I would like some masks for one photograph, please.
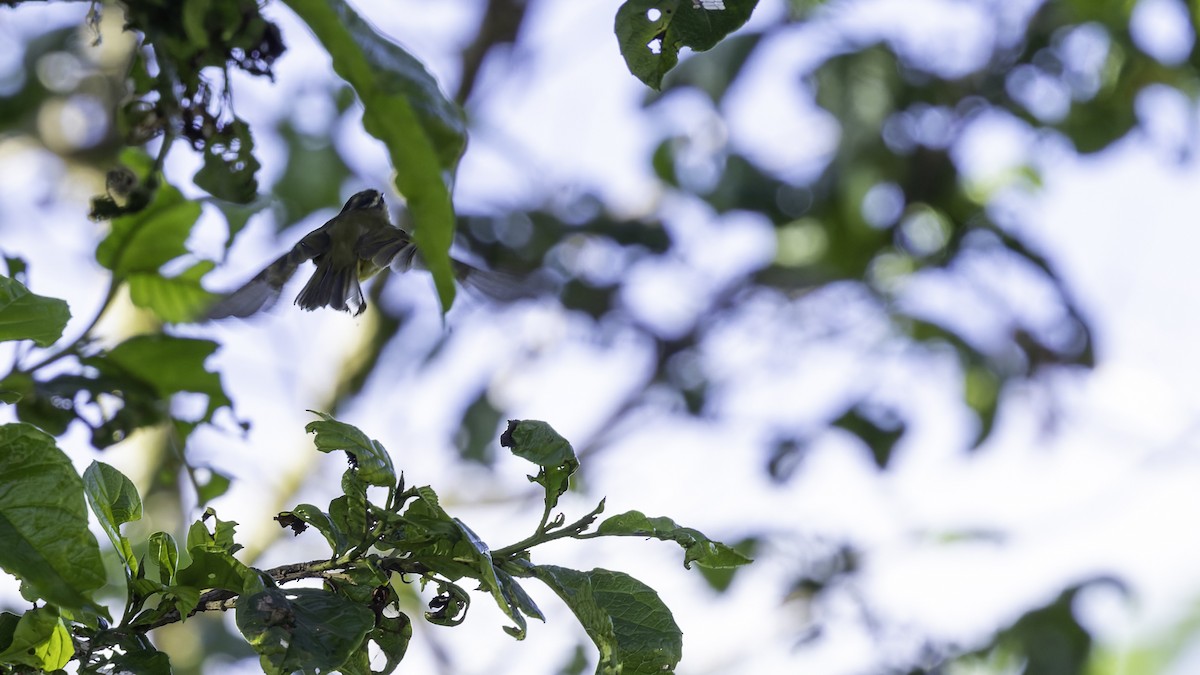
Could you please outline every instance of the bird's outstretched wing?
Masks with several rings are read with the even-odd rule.
[[[277,301],[284,286],[295,273],[301,263],[312,259],[329,250],[331,243],[328,224],[309,233],[289,251],[270,264],[243,286],[221,298],[209,310],[205,318],[220,319],[233,316],[243,318],[269,308]]]

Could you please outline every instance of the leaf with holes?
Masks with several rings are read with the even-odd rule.
[[[711,49],[725,37],[745,24],[757,4],[756,0],[649,0],[629,0],[621,6],[616,15],[615,29],[622,55],[631,73],[656,90],[660,88],[663,76],[677,64],[680,50],[685,46],[697,52]]]

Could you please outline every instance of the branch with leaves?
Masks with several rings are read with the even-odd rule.
[[[670,673],[682,656],[682,636],[671,615],[654,590],[622,572],[600,569],[586,571],[533,563],[535,546],[558,539],[633,536],[676,542],[685,548],[685,562],[721,570],[751,562],[735,550],[665,518],[648,518],[636,511],[609,517],[589,532],[604,504],[568,526],[562,513],[543,518],[530,538],[492,550],[467,524],[443,510],[432,487],[406,487],[383,446],[356,428],[324,414],[306,427],[320,452],[347,452],[350,466],[340,479],[343,492],[323,509],[303,503],[275,518],[298,535],[311,528],[323,535],[331,557],[260,571],[237,560],[236,523],[222,520],[210,509],[189,527],[183,547],[167,532],[151,534],[140,557],[121,528],[142,517],[142,503],[134,485],[114,467],[94,461],[80,479],[51,437],[25,422],[0,426],[0,477],[19,488],[0,494],[0,516],[17,528],[0,552],[0,567],[21,579],[26,596],[41,603],[22,615],[0,614],[0,666],[58,669],[75,659],[87,673],[107,668],[169,674],[169,659],[146,639],[147,632],[204,611],[235,610],[237,627],[258,654],[265,672],[372,672],[368,649],[373,644],[386,659],[380,672],[392,672],[403,658],[412,634],[411,619],[400,610],[400,584],[437,588],[423,619],[438,626],[461,624],[473,598],[461,583],[468,579],[496,602],[513,623],[503,629],[518,640],[526,635],[528,618],[545,619],[520,580],[537,579],[563,599],[598,646],[600,673]],[[513,421],[501,442],[540,468],[532,480],[542,486],[550,515],[578,465],[570,445],[543,422]],[[84,497],[122,562],[127,594],[117,622],[92,596],[105,580],[100,548],[88,529]],[[386,497],[378,504],[367,495],[369,486],[385,488]],[[286,586],[303,579],[321,580],[319,588]]]

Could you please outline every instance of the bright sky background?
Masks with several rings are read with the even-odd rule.
[[[972,431],[957,402],[956,375],[946,361],[878,351],[878,317],[840,315],[853,330],[836,340],[816,341],[795,320],[844,300],[833,291],[800,309],[763,301],[713,337],[717,422],[684,418],[669,398],[615,431],[589,464],[586,495],[563,500],[568,519],[583,514],[606,495],[610,514],[632,509],[667,516],[722,540],[757,532],[772,540],[724,597],[713,594],[670,544],[579,542],[548,547],[538,561],[625,570],[659,590],[685,633],[681,675],[781,672],[860,674],[891,654],[913,653],[924,634],[969,645],[1074,582],[1111,572],[1131,585],[1132,603],[1104,590],[1085,596],[1084,617],[1111,644],[1147,635],[1190,613],[1200,579],[1200,548],[1184,529],[1200,514],[1200,464],[1195,453],[1200,374],[1194,293],[1200,283],[1197,166],[1179,151],[1195,151],[1196,110],[1164,95],[1150,95],[1140,109],[1147,127],[1098,157],[1082,160],[1000,118],[982,127],[956,152],[982,180],[1036,155],[1046,189],[1010,203],[1024,218],[1021,233],[1053,259],[1094,327],[1100,366],[1088,376],[1057,377],[1045,387],[1009,392],[995,436],[975,455],[960,450]],[[623,212],[642,213],[663,199],[644,159],[665,130],[701,136],[714,125],[738,147],[785,172],[810,173],[836,141],[836,128],[800,96],[793,82],[829,44],[829,32],[803,27],[762,48],[722,121],[697,97],[676,97],[649,115],[639,113],[645,89],[626,71],[610,29],[616,3],[536,3],[532,7],[521,49],[482,72],[474,135],[457,182],[459,208],[526,203],[548,185],[596,190]],[[621,326],[598,327],[547,302],[496,310],[468,297],[446,319],[453,338],[428,364],[421,359],[442,333],[430,281],[413,274],[392,284],[384,301],[414,308],[413,319],[391,347],[369,388],[345,418],[385,444],[412,483],[432,484],[450,510],[496,547],[525,536],[541,510],[537,501],[495,503],[529,491],[523,461],[502,458],[492,474],[453,462],[456,414],[481,385],[511,418],[543,418],[580,447],[595,442],[607,413],[647,377],[650,342]],[[309,476],[301,502],[332,497],[343,463],[314,452],[302,428],[372,317],[300,312],[283,302],[268,317],[180,331],[214,337],[226,346],[214,361],[252,434],[199,431],[189,456],[240,478],[215,507],[257,542],[274,528],[272,490],[296,474]],[[78,327],[89,319],[104,278],[89,261],[97,230],[82,215],[83,193],[56,207],[42,207],[39,176],[59,170],[43,157],[0,143],[0,225],[4,249],[29,258],[33,291],[69,299]],[[668,196],[669,228],[681,245],[678,259],[628,270],[633,287],[623,299],[633,313],[665,333],[690,323],[707,293],[773,254],[774,236],[766,223],[743,215],[720,217]],[[460,673],[551,672],[584,636],[551,593],[527,585],[550,620],[517,644],[500,631],[501,615],[480,596],[464,627],[447,631],[418,622],[405,672],[438,672],[429,644],[451,651]],[[819,441],[791,481],[773,484],[765,476],[766,443],[780,420],[803,427],[865,382],[915,419],[888,472],[878,473],[861,447],[838,435]],[[851,594],[821,611],[829,629],[821,640],[798,646],[805,617],[783,599],[807,552],[821,537],[850,539],[867,550],[857,592],[878,617],[901,627],[894,644],[878,645],[861,628]],[[866,36],[894,29],[904,49],[939,44],[960,65],[980,56],[972,36],[991,29],[969,2],[854,2],[855,11],[830,23]],[[459,51],[474,28],[475,1],[360,3],[363,13],[429,65],[451,92]],[[252,125],[296,109],[321,114],[299,91],[330,75],[327,60],[288,12],[274,2],[266,12],[281,22],[289,50],[277,66],[276,84],[237,79],[235,103]],[[330,212],[275,238],[269,222],[253,222],[217,279],[232,284],[246,278]],[[336,128],[336,139],[361,175],[379,178],[344,190],[383,186],[390,171],[384,152],[352,121]],[[1135,28],[1155,35],[1164,61],[1172,58],[1171,0],[1148,0]],[[0,33],[26,30],[49,15],[79,16],[82,7],[49,6],[33,12],[0,11]],[[319,556],[316,534],[271,549],[262,566]],[[1021,279],[998,268],[992,280],[1032,313],[1042,306]],[[103,456],[144,484],[141,449],[131,442]],[[259,144],[265,187],[284,170],[269,137]],[[172,153],[167,172],[178,181],[194,172],[198,160],[181,146]],[[80,433],[62,443],[84,467],[92,457]],[[1005,539],[944,542],[944,535],[995,530]],[[781,12],[779,1],[763,0],[752,24]],[[197,237],[197,247],[218,254],[217,230]],[[921,291],[954,310],[954,297],[935,287]],[[212,672],[258,672],[252,661]]]

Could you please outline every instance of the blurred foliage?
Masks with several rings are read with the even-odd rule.
[[[363,104],[368,130],[385,141],[414,214],[414,228],[436,268],[452,237],[497,269],[550,278],[563,305],[604,323],[630,326],[656,345],[652,375],[613,412],[608,429],[664,390],[677,397],[682,414],[715,417],[708,363],[713,332],[753,298],[772,297],[797,306],[829,288],[851,286],[888,320],[891,340],[918,353],[954,355],[961,378],[961,405],[978,419],[970,447],[987,443],[1008,389],[1041,381],[1056,370],[1091,368],[1098,357],[1088,322],[1048,256],[1023,236],[1012,215],[996,208],[1007,192],[1037,190],[1037,167],[1019,167],[1003,186],[972,185],[955,151],[972,125],[989,116],[1015,121],[1036,135],[1058,139],[1081,154],[1102,152],[1138,131],[1137,101],[1151,87],[1168,86],[1194,103],[1200,91],[1200,52],[1194,43],[1178,62],[1158,60],[1129,27],[1137,2],[1065,0],[1034,5],[1014,30],[987,35],[987,54],[968,70],[888,40],[833,34],[827,50],[795,73],[795,93],[837,125],[836,142],[809,173],[771,168],[726,140],[696,156],[696,138],[666,129],[646,161],[663,195],[724,215],[746,212],[762,216],[775,229],[775,258],[714,294],[683,334],[664,335],[639,321],[620,299],[630,269],[640,261],[674,259],[680,251],[661,212],[619,213],[590,192],[564,198],[550,179],[541,203],[454,214],[449,189],[469,128],[456,103],[444,97],[420,61],[368,26],[343,1],[285,3],[313,26],[349,86],[325,91],[338,117],[347,113],[351,90]],[[41,140],[60,155],[110,170],[105,194],[94,202],[93,216],[113,221],[96,259],[115,275],[106,303],[126,283],[134,303],[167,324],[193,319],[209,299],[202,282],[213,262],[189,259],[186,241],[200,210],[160,173],[171,139],[185,139],[203,158],[194,185],[212,195],[229,222],[230,244],[250,216],[263,210],[254,137],[272,133],[286,151],[286,170],[270,189],[279,230],[338,202],[352,165],[330,137],[335,123],[315,131],[288,119],[254,130],[232,109],[231,74],[271,77],[274,61],[286,57],[280,32],[253,0],[130,0],[119,5],[138,42],[116,66],[87,66],[72,90],[38,76],[39,66],[78,49],[79,32],[53,29],[26,42],[18,85],[0,89],[0,130],[37,136],[39,111],[61,97],[86,94],[103,105],[85,144],[63,147]],[[0,402],[15,403],[18,417],[58,436],[73,422],[88,425],[96,448],[106,447],[136,430],[168,422],[181,439],[228,403],[217,376],[203,365],[216,343],[160,335],[142,336],[106,351],[90,343],[86,332],[77,342],[23,363],[0,382]],[[757,3],[748,1],[629,0],[616,12],[614,42],[632,72],[647,85],[646,112],[653,115],[674,98],[697,92],[717,118],[728,114],[749,67],[778,42],[809,26],[828,28],[829,18],[857,3],[791,0],[782,15],[743,27]],[[979,259],[1003,260],[1050,292],[1061,307],[1055,325],[1033,324],[1013,303],[991,302],[985,289],[956,315],[986,315],[1004,334],[984,344],[960,317],[920,313],[903,302],[905,289],[922,279],[943,278],[974,289]],[[805,451],[825,434],[848,434],[859,440],[880,470],[888,470],[913,425],[900,410],[876,400],[867,381],[862,395],[843,402],[816,424],[782,431],[765,464],[772,477],[784,483],[802,468]],[[1080,671],[1092,641],[1072,615],[1073,587],[1048,606],[1032,610],[983,649],[939,648],[935,662],[1004,652],[1031,673]],[[801,562],[791,597],[811,604],[845,590],[868,554],[849,541]],[[465,54],[458,104],[474,94],[475,73],[488,55],[522,45],[525,3],[487,0],[483,17],[506,16],[503,29],[483,24]],[[12,263],[2,290],[21,311],[40,306],[45,316],[14,314],[4,336],[53,343],[66,320],[60,308],[25,289]],[[485,387],[463,413],[459,442],[463,458],[485,464],[495,461],[489,442],[505,412],[488,399]],[[377,303],[382,313],[359,370],[348,375],[335,409],[363,388],[376,362],[405,325],[402,312]],[[174,418],[170,398],[198,392],[208,400],[201,419]],[[589,248],[614,252],[615,270],[597,276],[580,260]],[[564,594],[583,587],[573,576],[546,573]],[[444,307],[452,294],[447,271],[436,271]],[[218,495],[228,480],[218,474],[202,497]],[[733,574],[710,576],[714,589],[728,588]],[[50,635],[58,619],[41,616],[38,630]],[[43,369],[59,361],[80,366],[70,373]],[[979,2],[999,27],[1001,8]],[[763,545],[753,536],[738,546],[745,553]],[[1188,3],[1191,26],[1200,25],[1200,9]],[[697,177],[697,163],[716,168],[712,177]],[[0,616],[0,636],[16,631]]]

